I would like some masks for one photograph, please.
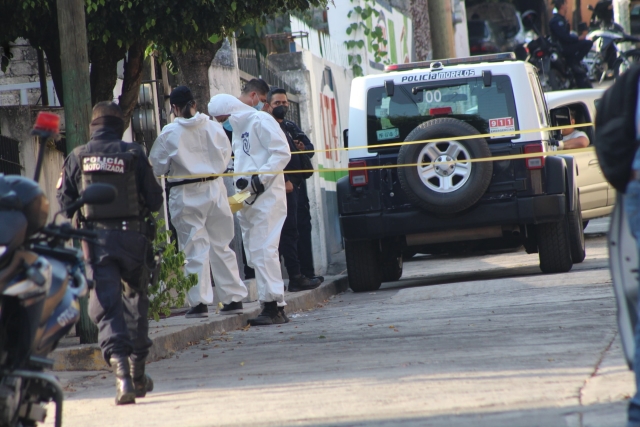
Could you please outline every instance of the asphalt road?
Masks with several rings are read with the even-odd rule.
[[[61,373],[67,396],[64,412],[64,426],[340,426],[569,426],[624,426],[627,399],[634,391],[633,377],[624,364],[616,332],[615,307],[607,265],[606,241],[601,233],[606,225],[601,220],[590,223],[586,260],[567,274],[542,275],[537,268],[537,256],[520,252],[431,257],[423,256],[406,263],[403,279],[372,293],[338,295],[315,310],[291,315],[292,323],[275,327],[255,328],[211,337],[168,359],[147,365],[157,389],[134,406],[115,407],[112,375],[105,372]]]

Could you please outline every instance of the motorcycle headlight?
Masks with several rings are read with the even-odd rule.
[[[0,259],[7,251],[7,247],[5,246],[0,245]]]
[[[551,61],[555,62],[556,61],[557,61],[559,57],[558,58],[558,54],[554,52],[550,56]]]

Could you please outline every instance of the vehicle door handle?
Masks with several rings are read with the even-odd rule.
[[[590,166],[595,165],[599,165],[599,163],[597,159],[592,159],[594,160],[590,160],[588,164]]]

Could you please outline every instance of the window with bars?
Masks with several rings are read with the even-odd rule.
[[[0,136],[0,173],[8,175],[14,174],[20,176],[22,167],[21,167],[19,159],[19,141],[4,136]]]

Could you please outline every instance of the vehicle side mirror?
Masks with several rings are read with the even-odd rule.
[[[551,122],[553,126],[571,126],[571,119],[569,107],[559,107],[554,109],[550,111],[551,118]],[[558,131],[554,131],[554,137],[557,139],[562,139],[561,130],[556,130]]]
[[[82,201],[82,204],[99,205],[108,204],[114,201],[117,196],[117,191],[115,187],[111,185],[107,184],[99,183],[95,183],[88,186],[83,193],[79,201]]]
[[[344,128],[343,133],[344,148],[348,148],[348,144],[349,130]]]
[[[595,8],[591,5],[588,5],[587,7],[589,11],[593,11],[594,9]]]

